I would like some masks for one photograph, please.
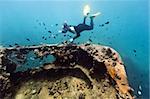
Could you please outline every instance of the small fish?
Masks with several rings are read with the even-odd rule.
[[[93,42],[91,41],[93,40],[89,39],[90,42]]]
[[[135,48],[133,51],[136,53],[136,52]]]
[[[99,27],[103,27],[105,25],[103,24],[101,25],[99,25]]]
[[[29,41],[31,40],[27,38],[26,40]]]
[[[18,45],[16,42],[15,45]]]
[[[54,24],[57,26],[58,26],[58,24]]]
[[[47,32],[51,33],[53,32],[49,31]]]
[[[109,24],[109,21],[105,23],[105,24]]]
[[[14,47],[11,45],[9,45],[9,47]]]
[[[44,39],[44,36],[41,38]]]
[[[58,36],[58,34],[55,35]]]
[[[89,46],[91,44],[88,43],[86,44],[85,45],[85,46]]]
[[[45,23],[43,21],[43,26],[45,26]]]
[[[80,42],[77,42],[77,44],[80,44]]]

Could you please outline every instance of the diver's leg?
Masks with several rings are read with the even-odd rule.
[[[83,25],[79,27],[82,27],[82,30],[92,30],[94,26],[93,19],[94,18],[89,18],[91,19],[90,24],[91,25],[81,24]]]
[[[79,33],[85,30],[92,30],[94,25],[93,20],[93,18],[89,18],[91,19],[90,24],[91,25],[86,25],[85,23],[86,17],[84,17],[84,21],[83,24],[80,24],[76,26],[74,26],[76,32]]]
[[[84,16],[83,24],[86,24],[86,20],[87,16]]]
[[[89,11],[84,17],[83,24],[86,24],[86,19],[89,14]]]
[[[91,20],[90,23],[90,28],[93,29],[94,25],[93,19],[95,19],[91,17],[90,20]]]

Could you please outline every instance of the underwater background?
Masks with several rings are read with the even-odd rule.
[[[80,37],[73,42],[79,44],[89,41],[95,44],[99,44],[109,46],[113,48],[119,52],[125,64],[129,82],[131,86],[135,89],[135,94],[143,99],[149,99],[149,38],[148,40],[149,33],[148,24],[149,20],[148,11],[148,0],[40,0],[0,0],[0,46],[9,47],[19,45],[37,45],[45,43],[52,44],[58,43],[59,44],[64,41],[69,39],[74,36],[74,34],[68,33],[64,35],[58,32],[61,28],[61,27],[65,20],[66,20],[68,24],[77,25],[83,21],[83,8],[86,4],[90,5],[91,9],[91,13],[101,12],[102,14],[94,19],[94,28],[92,31],[88,31],[82,32]],[[138,94],[139,86],[141,86],[140,90],[142,94]],[[89,20],[87,17],[87,24],[89,24]]]

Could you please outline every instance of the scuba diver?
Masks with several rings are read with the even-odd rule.
[[[86,22],[86,18],[88,17],[90,10],[89,6],[87,4],[84,9],[84,13],[83,11],[84,15],[84,18],[83,23],[78,24],[77,26],[69,25],[65,22],[63,25],[63,27],[61,33],[67,33],[68,31],[74,34],[75,34],[77,35],[69,40],[71,42],[72,42],[77,38],[79,37],[81,32],[87,30],[93,30],[94,25],[93,20],[94,18],[100,14],[100,12],[98,12],[94,14],[93,14],[89,17],[90,19],[90,25],[87,25]]]

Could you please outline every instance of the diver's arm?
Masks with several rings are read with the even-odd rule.
[[[75,37],[72,39],[74,40],[80,36],[80,33],[77,33]]]
[[[79,33],[74,37],[72,38],[68,41],[72,42],[81,35]]]

